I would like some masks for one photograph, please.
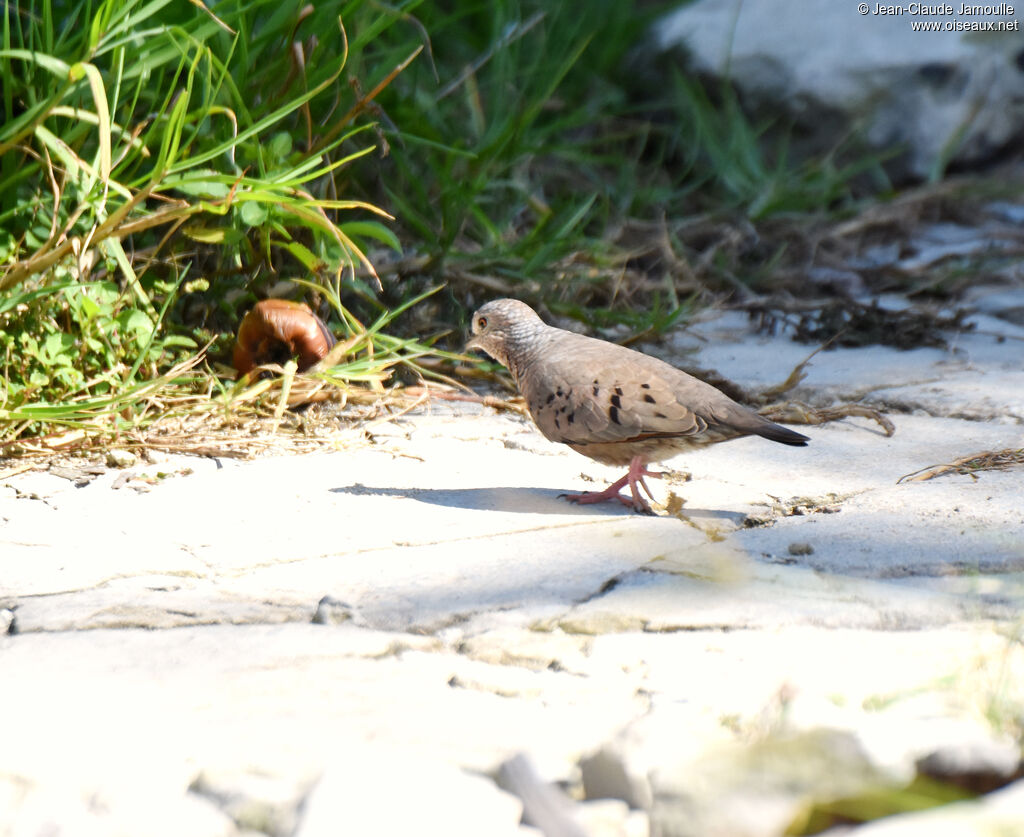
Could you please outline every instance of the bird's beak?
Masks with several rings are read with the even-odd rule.
[[[468,340],[463,349],[463,353],[467,353],[475,350],[482,351],[481,347],[477,343],[477,336],[473,336]]]

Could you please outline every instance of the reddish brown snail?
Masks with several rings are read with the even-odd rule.
[[[267,299],[259,302],[246,314],[241,323],[233,353],[233,363],[240,377],[260,365],[271,363],[282,364],[295,357],[299,372],[307,369],[319,361],[337,342],[323,322],[306,304],[282,299]]]

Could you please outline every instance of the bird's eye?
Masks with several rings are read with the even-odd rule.
[[[480,330],[487,326],[487,317],[479,317],[477,321],[477,326]]]

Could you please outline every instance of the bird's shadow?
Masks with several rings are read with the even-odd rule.
[[[480,510],[518,513],[593,516],[632,516],[633,512],[618,503],[607,502],[579,506],[566,500],[564,495],[574,493],[539,487],[508,486],[453,488],[405,488],[386,486],[369,486],[359,483],[329,489],[331,493],[370,496],[381,496],[411,499],[438,506],[468,510]],[[706,518],[732,518],[737,513],[724,510],[688,509],[685,515]]]
[[[628,509],[610,503],[598,505],[579,506],[559,497],[563,492],[547,488],[521,486],[465,488],[406,488],[386,486],[368,486],[357,482],[348,486],[341,486],[329,489],[332,493],[405,498],[439,506],[469,510],[482,510],[540,514],[570,514],[574,513],[590,515],[630,514]]]

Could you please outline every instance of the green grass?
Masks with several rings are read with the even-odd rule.
[[[399,300],[422,277],[452,283],[450,318],[485,297],[507,292],[592,323],[604,318],[655,334],[664,328],[665,310],[677,311],[696,289],[663,261],[654,265],[644,252],[659,235],[682,263],[701,243],[688,241],[678,222],[702,216],[737,228],[783,217],[840,215],[857,209],[865,190],[891,190],[881,165],[886,155],[864,153],[853,135],[836,147],[810,155],[792,150],[800,143],[794,128],[780,120],[755,122],[726,85],[710,91],[674,66],[640,72],[636,54],[664,5],[595,0],[582,15],[575,4],[499,0],[445,9],[443,4],[418,5],[412,13],[429,37],[429,49],[379,97],[381,128],[391,150],[364,195],[393,211],[400,240],[419,258],[412,269],[403,262],[393,275],[406,281],[401,287],[385,282],[384,302]],[[764,288],[781,251],[765,253],[763,247],[748,255],[722,250],[723,260],[698,267],[705,290],[720,291],[738,283]],[[637,238],[630,226],[635,219],[647,224],[663,221],[664,230]],[[389,30],[374,46],[414,29],[407,21]],[[625,273],[630,293],[618,293]]]
[[[523,283],[557,281],[557,265],[584,247],[601,257],[605,224],[616,212],[615,168],[629,165],[612,134],[620,131],[613,120],[625,105],[626,92],[609,77],[649,22],[629,4],[597,0],[584,16],[570,3],[498,2],[459,4],[457,13],[444,14],[435,6],[418,8],[422,24],[431,37],[431,61],[416,62],[380,98],[391,128],[385,128],[392,152],[380,175],[380,200],[393,210],[403,237],[428,257],[430,272],[447,278],[482,272],[515,287]]]
[[[178,367],[215,335],[180,315],[189,295],[208,308],[225,306],[232,290],[243,289],[245,302],[261,276],[278,277],[282,269],[310,276],[339,299],[343,275],[360,271],[373,280],[365,242],[399,246],[381,208],[346,195],[346,168],[373,149],[372,126],[355,124],[356,96],[348,110],[338,108],[337,95],[346,84],[347,36],[336,14],[305,22],[322,36],[299,67],[287,39],[295,24],[293,13],[277,2],[219,3],[214,13],[168,0],[76,3],[43,0],[25,5],[6,4],[0,56],[4,119],[0,131],[0,242],[0,345],[3,349],[3,388],[0,392],[0,440],[43,431],[48,424],[81,423],[82,409],[129,415],[156,381],[180,387],[181,378],[164,379],[163,370]]]
[[[671,76],[673,122],[680,129],[672,138],[672,144],[688,179],[701,185],[718,206],[730,206],[740,210],[750,219],[761,219],[784,213],[810,213],[847,208],[855,205],[854,182],[863,175],[871,175],[880,189],[891,188],[881,164],[887,155],[857,152],[852,135],[835,147],[813,156],[794,154],[791,150],[794,128],[778,124],[778,118],[755,121],[746,113],[733,89],[724,83],[712,94],[698,81],[685,76],[674,67]]]
[[[259,0],[226,0],[207,6],[168,0],[5,1],[0,55],[0,388],[0,443],[82,420],[82,404],[104,413],[96,432],[115,435],[148,416],[152,382],[171,390],[232,391],[211,361],[226,359],[238,320],[256,300],[271,294],[306,298],[342,334],[381,321],[404,338],[370,327],[357,364],[387,357],[378,371],[416,364],[446,329],[463,330],[467,310],[492,295],[516,295],[599,328],[624,324],[635,334],[659,334],[687,319],[710,291],[771,284],[776,263],[787,258],[785,243],[742,246],[736,231],[787,216],[843,213],[857,204],[855,181],[879,177],[879,160],[844,147],[811,157],[792,153],[788,127],[750,120],[728,89],[710,91],[678,72],[649,77],[637,71],[635,51],[664,5],[596,0],[581,14],[578,4],[538,0],[442,3],[345,0],[302,6]],[[423,301],[424,291],[444,285],[446,290]]]

